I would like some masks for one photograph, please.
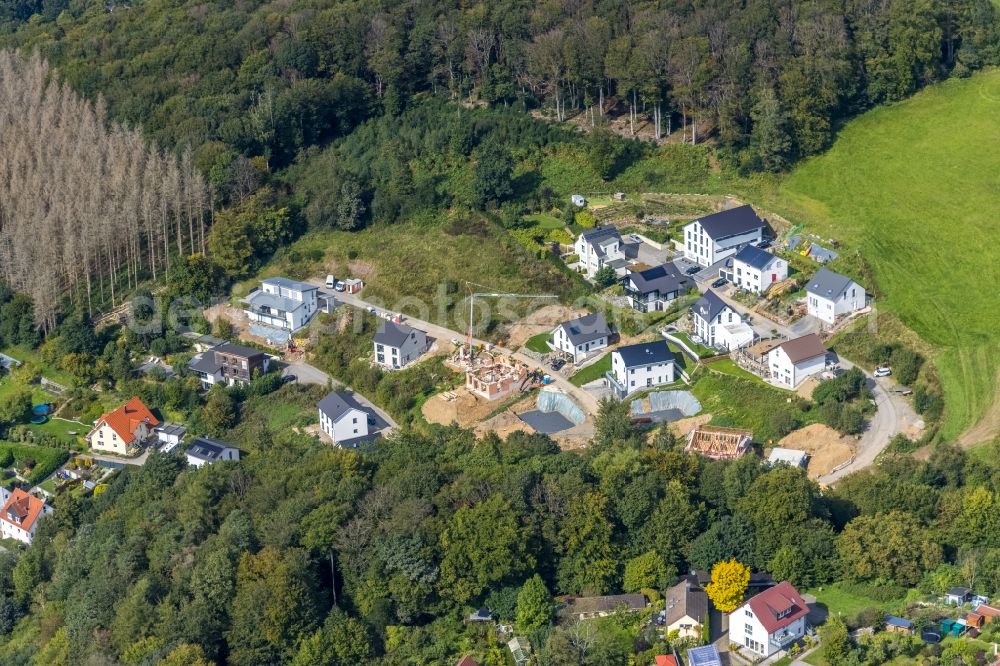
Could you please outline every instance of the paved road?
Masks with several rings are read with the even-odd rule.
[[[520,353],[514,352],[512,357],[530,367],[551,375],[554,385],[572,397],[577,404],[589,415],[596,415],[598,408],[598,401],[593,395],[583,389],[572,384],[568,380],[551,371],[545,364]],[[423,331],[433,338],[444,341],[455,340],[465,343],[467,334],[456,331],[434,323],[406,316],[403,322],[412,327]],[[390,311],[368,302],[356,295],[339,292],[334,294],[337,301],[356,307],[365,309],[374,308],[377,314],[385,313]],[[306,281],[319,286],[324,284],[322,280],[315,279]],[[485,341],[473,338],[473,343],[483,345]]]
[[[314,384],[324,386],[330,385],[336,390],[341,391],[346,394],[345,398],[349,398],[349,402],[353,401],[359,406],[375,415],[376,419],[375,429],[380,431],[384,435],[399,427],[389,414],[360,394],[347,387],[337,380],[330,378],[328,374],[312,365],[301,361],[284,366],[282,376],[294,375],[298,384]]]

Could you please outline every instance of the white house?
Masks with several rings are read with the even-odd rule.
[[[739,314],[712,291],[708,289],[692,308],[695,335],[699,336],[707,346],[730,351],[753,344],[754,330],[743,322]]]
[[[15,488],[12,492],[4,488],[0,488],[0,498],[4,503],[0,517],[0,537],[19,541],[26,544],[30,544],[37,529],[38,520],[43,516],[50,515],[54,509],[43,500],[39,499],[19,488]]]
[[[363,410],[348,403],[345,399],[335,392],[331,392],[318,403],[319,418],[321,430],[336,444],[343,447],[355,447],[365,438],[369,435],[369,414]]]
[[[374,343],[375,360],[378,365],[386,369],[400,369],[419,358],[426,351],[428,346],[425,332],[387,320],[380,327],[374,337]]]
[[[839,316],[863,309],[866,305],[866,294],[864,288],[850,278],[831,271],[825,268],[821,268],[806,286],[807,298],[807,313],[831,325]]]
[[[827,350],[818,335],[811,334],[786,341],[771,349],[765,354],[766,362],[772,382],[793,390],[804,380],[823,371],[826,366]]]
[[[571,194],[571,202],[574,206],[578,207],[582,207],[586,205],[586,201],[585,197],[579,194]]]
[[[226,385],[246,384],[252,380],[256,374],[265,374],[269,368],[270,357],[262,351],[226,342],[224,342],[197,354],[189,360],[188,366],[200,380],[204,389],[208,389],[213,385],[219,383]]]
[[[786,279],[788,275],[788,263],[783,258],[752,245],[747,245],[734,255],[730,280],[738,287],[757,293],[764,293],[775,283]]]
[[[633,309],[642,312],[664,311],[675,300],[689,291],[694,285],[693,281],[672,262],[665,264],[641,271],[629,271],[623,282],[625,294],[631,298]]]
[[[250,294],[245,300],[247,306],[244,311],[250,321],[286,331],[293,332],[306,325],[319,310],[317,287],[285,278],[270,278],[263,280],[260,289]]]
[[[189,465],[200,468],[204,465],[224,460],[231,460],[238,461],[240,457],[240,450],[224,442],[206,437],[199,437],[192,441],[184,453]]]
[[[664,339],[653,342],[634,344],[618,348],[612,352],[612,368],[605,376],[609,386],[620,399],[638,390],[672,383],[675,379],[675,358]]]
[[[161,424],[138,397],[134,397],[114,411],[101,415],[86,438],[91,448],[98,451],[124,455],[136,452],[140,446],[153,436],[154,429]]]
[[[166,453],[171,451],[179,445],[184,438],[186,433],[186,427],[182,425],[174,423],[164,423],[154,429],[155,435],[162,446],[161,451]]]
[[[623,274],[628,263],[624,251],[624,246],[620,234],[614,226],[602,226],[585,231],[578,236],[575,243],[575,251],[587,277],[592,279],[600,269],[606,265],[615,268],[616,273]]]
[[[686,258],[703,266],[710,266],[734,254],[747,245],[761,243],[766,224],[755,212],[750,205],[744,205],[700,218],[684,226],[683,247]]]
[[[809,611],[808,607],[795,588],[789,582],[785,581],[752,597],[729,615],[729,641],[738,645],[753,654],[752,660],[769,656],[802,638],[806,630],[806,617]]]
[[[551,346],[571,356],[574,362],[578,362],[594,351],[606,348],[611,334],[610,328],[602,314],[589,314],[578,318],[561,323],[554,329]]]

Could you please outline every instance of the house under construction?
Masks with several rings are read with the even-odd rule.
[[[752,432],[747,430],[715,426],[703,425],[691,431],[685,451],[697,453],[706,457],[718,460],[731,460],[739,458],[746,454],[750,449],[752,440]]]
[[[466,390],[487,400],[496,400],[533,386],[535,377],[527,366],[501,353],[487,350],[474,350],[470,361],[463,347],[450,361],[450,366],[463,368],[466,373]]]

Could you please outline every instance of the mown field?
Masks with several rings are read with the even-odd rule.
[[[1000,367],[1000,330],[996,291],[1000,276],[1000,153],[995,144],[1000,134],[1000,72],[996,70],[930,87],[903,103],[870,111],[847,125],[829,152],[805,163],[763,198],[769,207],[823,236],[840,240],[846,260],[860,267],[857,250],[868,264],[876,286],[878,308],[890,310],[935,349],[935,360],[947,401],[941,435],[951,440],[992,410]]]

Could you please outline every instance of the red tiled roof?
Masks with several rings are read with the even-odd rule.
[[[478,662],[477,662],[470,656],[463,656],[461,660],[458,662],[457,666],[479,666]]]
[[[16,488],[13,492],[0,513],[0,518],[26,531],[30,531],[32,526],[44,508],[44,502],[31,495],[20,488]],[[10,519],[13,514],[15,520]]]
[[[1000,618],[1000,609],[984,604],[980,604],[975,610],[975,612],[984,617]]]
[[[151,428],[158,426],[160,422],[156,418],[138,397],[133,397],[122,406],[111,412],[102,415],[98,422],[98,428],[102,422],[112,428],[126,445],[135,440],[134,434],[139,425],[144,422]]]
[[[655,658],[656,666],[678,666],[675,657],[672,655],[656,655]]]
[[[783,581],[774,587],[757,594],[747,602],[755,616],[769,634],[774,633],[808,614],[808,606],[793,586],[788,581]],[[778,619],[778,614],[786,611],[791,611],[786,615]]]

